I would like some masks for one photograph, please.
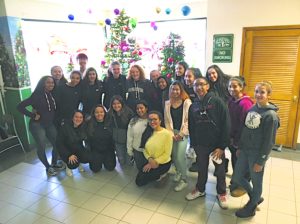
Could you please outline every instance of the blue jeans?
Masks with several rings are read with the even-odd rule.
[[[29,129],[36,143],[38,157],[43,164],[46,168],[47,170],[50,166],[45,152],[46,146],[46,139],[48,139],[50,143],[51,143],[53,147],[52,154],[52,164],[57,164],[58,154],[56,147],[56,140],[57,132],[55,127],[54,124],[49,125],[51,126],[45,127],[41,126],[40,122],[36,122],[31,120],[29,124]]]
[[[181,174],[181,179],[186,181],[187,177],[187,171],[186,156],[186,152],[188,140],[188,138],[189,137],[185,136],[182,141],[173,141],[172,154],[172,160],[175,166],[177,172]],[[174,130],[174,134],[180,133],[179,132],[178,130]]]
[[[260,199],[262,194],[263,177],[264,171],[264,166],[261,172],[255,172],[253,171],[253,167],[255,163],[258,156],[258,154],[255,154],[244,151],[241,150],[241,152],[237,160],[233,176],[233,181],[242,187],[246,190],[250,198],[250,204],[254,206],[256,206]],[[250,171],[251,183],[252,181],[252,186],[247,178],[245,178],[245,174]]]

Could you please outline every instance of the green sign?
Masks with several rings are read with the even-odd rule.
[[[215,34],[213,37],[213,62],[216,63],[228,63],[232,62],[233,46],[233,34]]]

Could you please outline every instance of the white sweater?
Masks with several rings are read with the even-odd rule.
[[[144,150],[142,149],[140,149],[141,139],[143,133],[147,126],[148,119],[144,119],[138,118],[138,120],[132,125],[133,118],[130,122],[128,126],[127,137],[127,151],[128,155],[132,156],[133,154],[133,149],[134,149],[141,152]]]

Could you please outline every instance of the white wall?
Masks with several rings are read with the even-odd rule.
[[[186,0],[166,0],[162,1],[156,0],[149,1],[131,0],[116,0],[104,1],[96,0],[92,1],[76,0],[0,0],[5,2],[6,10],[8,16],[12,16],[29,19],[53,20],[58,21],[68,21],[68,14],[73,14],[75,17],[75,21],[80,22],[96,22],[99,20],[104,20],[107,18],[114,18],[113,10],[117,7],[120,11],[123,7],[130,17],[136,17],[140,21],[170,20],[171,19],[183,19],[201,17],[206,17],[207,8],[207,4],[206,0],[189,0],[187,4],[182,3]],[[192,12],[187,16],[183,16],[181,10],[184,5],[190,6]],[[172,12],[166,16],[165,9],[170,8]],[[159,14],[155,11],[156,7],[160,7],[161,11]],[[92,10],[91,14],[87,13],[88,9]]]
[[[216,34],[234,34],[234,38],[233,63],[220,63],[218,64],[224,72],[233,75],[239,75],[242,35],[242,27],[261,26],[294,25],[300,25],[300,0],[254,0],[248,1],[240,0],[242,1],[232,0],[208,0],[207,17],[207,43],[206,56],[207,66],[212,65],[213,35]],[[300,131],[299,133],[297,142],[300,142]]]
[[[253,0],[249,1],[239,0],[208,0],[207,17],[207,50],[206,56],[207,66],[212,65],[213,35],[216,34],[234,34],[234,38],[233,63],[222,63],[218,64],[225,73],[232,75],[239,75],[240,57],[241,52],[242,32],[242,27],[261,26],[292,25],[300,24],[300,0]]]

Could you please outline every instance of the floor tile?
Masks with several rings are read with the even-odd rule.
[[[143,193],[145,191],[141,188],[135,187],[136,188],[129,187],[125,187],[125,188],[117,194],[115,198],[116,200],[125,202],[131,204],[135,204],[135,203],[140,197]]]
[[[57,221],[63,222],[65,220],[78,209],[78,207],[65,203],[62,202],[56,206],[44,215],[45,216],[49,218],[53,219]]]
[[[186,221],[199,224],[202,223],[206,223],[211,212],[211,210],[203,209],[199,208],[201,207],[190,206],[190,205],[186,207],[180,217],[180,219]]]
[[[45,217],[43,217],[37,220],[35,220],[37,221],[33,223],[35,224],[60,224],[62,223],[55,220]]]
[[[269,210],[268,215],[267,223],[270,224],[278,223],[295,224],[297,223],[297,219],[296,216],[289,215],[274,211],[270,211]]]
[[[172,201],[174,200],[165,199],[161,204],[157,210],[157,212],[173,217],[178,218],[180,217],[183,211],[187,205],[187,202],[183,201],[184,202]]]
[[[42,198],[31,206],[27,208],[27,210],[34,212],[38,214],[43,215],[49,211],[60,203],[61,202],[47,197],[44,197]]]
[[[294,201],[284,200],[286,199],[281,199],[276,197],[270,196],[269,201],[269,210],[275,211],[289,215],[297,216],[296,215],[296,204]]]
[[[81,207],[88,210],[98,213],[99,213],[113,200],[102,196],[94,195],[88,199]]]
[[[154,211],[156,211],[159,206],[163,200],[163,198],[159,196],[155,195],[152,195],[148,193],[144,193],[135,204],[137,206]]]
[[[106,206],[106,208],[100,213],[102,214],[116,219],[121,220],[128,211],[132,206],[132,205],[127,203],[114,200],[110,203],[110,204]]]
[[[131,224],[147,224],[154,212],[146,209],[135,206],[133,206],[127,213],[123,219],[121,220]]]
[[[119,223],[119,220],[106,216],[102,215],[103,214],[98,214],[92,221],[90,224],[115,224]]]
[[[93,219],[95,216],[96,218],[97,213],[93,212],[80,208],[79,208],[64,221],[64,223],[69,224],[86,224],[90,223]]]
[[[42,217],[42,216],[33,212],[25,210],[23,210],[23,211],[13,218],[9,220],[10,221],[6,224],[31,224],[38,220],[38,219]]]
[[[232,223],[236,223],[236,219],[238,219],[234,216],[232,216],[224,214],[219,213],[212,211],[209,217],[208,218],[208,222],[207,222],[208,224],[225,223],[227,224]]]
[[[22,209],[19,207],[9,204],[5,204],[1,207],[0,212],[0,223],[5,223],[16,216],[17,215],[22,212]]]
[[[101,195],[109,198],[113,198],[122,190],[122,186],[121,188],[120,186],[108,183],[107,183],[99,189],[96,193],[97,195]]]

